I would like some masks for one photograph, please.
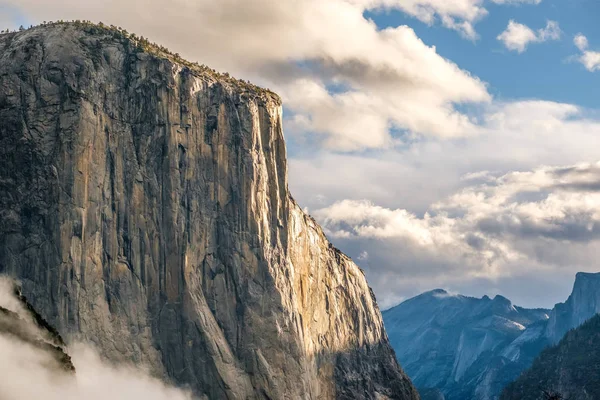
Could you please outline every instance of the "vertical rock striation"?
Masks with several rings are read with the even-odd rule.
[[[600,273],[590,273],[578,272],[576,277],[572,292],[568,299],[563,303],[556,304],[552,311],[544,334],[552,344],[557,344],[564,336],[568,331],[579,326],[596,314],[600,312]]]
[[[375,399],[379,398],[416,399],[418,395],[396,362],[375,301],[361,270],[328,242],[319,226],[297,206],[288,192],[280,99],[275,94],[202,68],[192,67],[159,50],[144,48],[121,32],[89,25],[55,24],[0,36],[0,271],[21,279],[23,291],[37,309],[70,340],[92,341],[107,358],[116,361],[133,361],[179,384],[191,386],[197,394],[212,399]]]

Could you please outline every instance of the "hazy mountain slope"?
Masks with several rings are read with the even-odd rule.
[[[396,361],[385,332],[378,307],[361,270],[328,242],[319,226],[299,208],[289,195],[280,99],[272,93],[188,63],[120,31],[83,24],[56,24],[0,36],[0,271],[22,279],[24,292],[40,312],[70,340],[92,341],[111,361],[131,360],[176,383],[190,385],[196,393],[213,399],[288,398],[414,399],[418,396]]]
[[[513,306],[508,299],[498,296],[493,299],[486,297],[480,299],[458,295],[452,295],[440,289],[413,298],[383,313],[384,318],[390,339],[402,364],[417,386],[424,388],[440,388],[448,399],[475,398],[489,398],[486,389],[500,391],[507,382],[499,369],[503,369],[506,365],[500,352],[523,333],[526,327],[547,318],[547,310],[529,310]]]
[[[435,290],[413,298],[383,313],[386,326],[392,345],[396,350],[398,358],[418,388],[440,388],[447,399],[485,399],[496,398],[504,386],[518,375],[520,369],[515,372],[502,352],[525,331],[526,327],[547,319],[548,310],[530,310],[513,306],[509,300],[501,296],[496,296],[493,300],[486,296],[481,299],[450,294],[442,290]]]
[[[600,316],[597,315],[579,327],[569,332],[558,344],[543,351],[534,362],[531,368],[524,373],[514,382],[508,386],[501,396],[501,400],[536,400],[542,398],[542,390],[559,393],[566,399],[573,400],[591,400],[600,398]]]
[[[392,346],[396,349],[398,358],[418,388],[440,388],[448,400],[477,399],[483,400],[497,399],[506,385],[518,377],[521,372],[530,367],[534,359],[545,348],[561,339],[568,330],[576,327],[600,311],[600,274],[578,273],[571,294],[566,302],[558,304],[551,310],[529,310],[514,306],[503,297],[477,299],[458,295],[452,295],[442,290],[437,290],[420,295],[384,312],[383,315]]]

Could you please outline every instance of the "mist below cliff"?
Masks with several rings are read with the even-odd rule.
[[[7,278],[0,277],[0,306],[12,313],[10,318],[3,315],[3,328],[18,324],[25,328],[28,337],[24,338],[7,329],[0,329],[0,352],[2,359],[0,366],[0,374],[2,381],[0,388],[0,399],[5,400],[77,400],[81,399],[96,400],[119,400],[142,399],[149,400],[192,400],[190,392],[169,386],[132,365],[115,365],[102,360],[91,344],[77,343],[65,349],[70,355],[76,370],[75,374],[67,372],[62,368],[52,353],[41,348],[29,337],[42,338],[48,334],[35,324],[27,310],[10,290],[12,286]]]

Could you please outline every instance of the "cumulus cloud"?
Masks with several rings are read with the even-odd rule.
[[[393,149],[365,154],[337,154],[325,151],[316,151],[304,154],[296,154],[290,161],[290,187],[298,201],[312,210],[342,199],[358,200],[367,198],[384,207],[393,208],[401,207],[418,214],[424,213],[430,204],[461,189],[472,182],[484,182],[490,179],[494,173],[504,174],[516,169],[525,170],[534,168],[540,165],[554,165],[600,160],[600,150],[596,144],[600,129],[600,121],[584,109],[571,104],[532,100],[490,104],[477,119],[481,121],[474,136],[467,140],[456,138],[442,141],[431,138],[424,138]],[[487,175],[479,171],[489,171]]]
[[[0,373],[2,380],[0,387],[0,398],[4,400],[78,400],[82,399],[95,400],[113,399],[118,400],[142,399],[149,400],[192,400],[191,393],[171,387],[132,366],[119,366],[111,365],[101,359],[93,349],[83,344],[74,344],[68,350],[76,369],[76,375],[66,374],[57,366],[53,356],[41,348],[10,334],[5,334],[0,331],[0,352],[2,359],[0,366]],[[34,323],[23,306],[14,296],[12,290],[12,281],[0,276],[0,306],[17,313],[23,322],[28,323],[27,329],[41,338],[44,334]]]
[[[488,11],[483,7],[484,0],[347,0],[355,4],[358,4],[370,10],[377,9],[397,9],[427,24],[432,25],[438,20],[447,28],[458,31],[464,37],[472,40],[478,37],[474,27],[475,23],[488,14]],[[542,0],[492,0],[493,3],[504,5],[531,4],[540,4]]]
[[[583,53],[578,57],[578,61],[585,66],[588,71],[593,72],[600,70],[600,52],[588,50],[589,44],[587,37],[581,34],[577,34],[574,39],[574,43],[579,50]]]
[[[418,19],[423,22],[432,25],[438,18],[444,26],[457,31],[465,37],[469,39],[476,39],[477,37],[473,24],[486,15],[488,11],[482,6],[483,0],[349,0],[357,4],[360,4],[369,9],[384,8],[393,8],[398,9]]]
[[[382,30],[364,16],[365,11],[392,8],[400,9],[428,21],[437,16],[448,24],[459,24],[463,21],[474,21],[482,12],[480,1],[468,0],[439,1],[353,0],[308,0],[275,2],[268,0],[201,0],[197,1],[175,0],[167,7],[163,1],[101,0],[92,3],[75,0],[63,0],[42,4],[35,0],[9,0],[12,4],[33,21],[64,19],[90,19],[118,25],[162,43],[185,56],[271,88],[282,94],[291,117],[287,124],[299,135],[313,135],[327,147],[342,151],[391,147],[396,141],[393,132],[445,137],[466,136],[473,131],[473,121],[456,107],[462,103],[488,103],[491,98],[484,83],[437,53],[435,48],[424,44],[410,27],[404,26],[392,27]]]
[[[548,21],[546,27],[537,30],[537,33],[527,26],[516,22],[514,20],[510,20],[505,31],[496,38],[503,43],[507,49],[523,53],[530,43],[540,43],[551,40],[558,40],[561,36],[561,31],[557,22],[553,21]]]
[[[437,286],[452,286],[484,281],[491,282],[506,281],[524,274],[561,274],[566,268],[573,276],[576,271],[594,269],[595,254],[600,248],[600,162],[560,167],[541,167],[530,171],[516,172],[496,176],[481,183],[475,183],[432,205],[426,213],[420,216],[406,210],[382,207],[365,200],[343,200],[314,212],[315,217],[322,223],[329,235],[348,248],[359,248],[369,253],[368,276],[383,305],[391,305],[387,296],[395,297],[412,292],[416,288],[427,290]]]
[[[579,162],[600,160],[600,150],[596,145],[600,130],[600,119],[577,105],[535,100],[491,103],[479,117],[478,133],[467,140],[459,139],[444,140],[424,139],[392,150],[360,155],[336,154],[325,152],[291,158],[290,167],[290,186],[300,204],[307,204],[327,227],[334,243],[351,256],[366,270],[369,281],[383,307],[394,305],[400,299],[439,287],[478,296],[501,293],[520,304],[532,306],[550,306],[566,298],[575,272],[579,270],[593,271],[597,268],[594,252],[600,250],[595,238],[597,226],[586,226],[593,207],[583,213],[586,198],[583,194],[599,186],[595,181],[597,168],[578,168]],[[563,225],[530,216],[515,223],[512,215],[498,214],[493,217],[479,209],[509,196],[515,192],[516,211],[542,209],[556,220],[563,218]],[[530,183],[532,189],[516,189],[514,170],[530,171],[528,179],[552,180],[539,190],[540,183]],[[541,165],[565,165],[574,166],[544,173],[532,174]],[[478,223],[463,225],[476,213],[489,216]],[[326,204],[312,200],[310,193],[320,193]],[[369,253],[367,261],[357,259],[363,250]],[[566,208],[567,203],[579,200],[577,207]],[[565,218],[560,215],[561,203],[564,207]],[[464,209],[472,206],[472,215]],[[525,284],[533,281],[535,289]],[[494,190],[493,194],[481,195]]]

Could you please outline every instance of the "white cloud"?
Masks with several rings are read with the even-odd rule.
[[[574,43],[576,46],[582,53],[578,58],[578,61],[585,66],[586,69],[591,72],[600,71],[600,52],[592,51],[588,50],[589,46],[588,38],[581,34],[577,34],[574,39]]]
[[[3,377],[3,383],[0,389],[0,397],[4,400],[36,400],[40,399],[53,400],[104,400],[108,399],[117,400],[143,399],[148,400],[192,400],[192,396],[186,392],[166,386],[161,382],[131,367],[114,367],[103,362],[93,350],[82,345],[71,346],[70,352],[77,371],[75,376],[62,376],[54,371],[48,370],[45,366],[49,364],[48,355],[27,344],[10,339],[0,335],[0,351],[4,360],[0,365],[0,372]]]
[[[502,293],[520,304],[531,306],[549,306],[567,297],[575,271],[597,269],[594,252],[600,251],[600,246],[594,238],[597,227],[587,228],[598,198],[594,190],[594,180],[600,181],[596,164],[577,164],[583,160],[600,160],[600,150],[596,144],[600,133],[600,120],[590,118],[586,110],[573,105],[541,101],[493,103],[480,116],[479,132],[469,140],[457,139],[446,140],[424,139],[393,150],[366,155],[353,155],[322,153],[304,158],[292,158],[290,166],[290,183],[292,191],[301,204],[311,204],[311,210],[328,229],[334,243],[351,256],[364,268],[381,306],[392,306],[399,299],[441,286],[470,295]],[[309,193],[322,193],[328,204],[312,202]],[[539,165],[559,165],[573,164],[576,168],[540,168]],[[369,252],[369,261],[358,260],[361,251]],[[536,290],[525,287],[523,282],[536,281]]]
[[[583,52],[584,51],[589,47],[589,43],[587,38],[583,35],[581,34],[577,34],[574,39],[574,43],[579,50]]]
[[[2,380],[0,387],[0,399],[5,400],[77,400],[81,399],[94,400],[104,400],[108,399],[119,400],[141,399],[150,400],[193,400],[190,393],[167,385],[132,366],[122,365],[118,366],[106,364],[90,347],[75,343],[67,349],[77,370],[75,375],[63,373],[60,367],[56,365],[56,355],[44,350],[43,346],[29,344],[34,339],[41,341],[46,335],[37,327],[24,307],[14,296],[12,290],[12,283],[8,278],[0,277],[0,305],[18,314],[21,322],[25,324],[25,332],[32,335],[29,341],[20,339],[16,336],[0,333],[0,352],[2,359],[0,366],[0,373]],[[0,313],[0,318],[4,318],[3,324],[13,323]]]
[[[494,103],[486,107],[478,118],[480,122],[473,136],[467,140],[459,138],[442,140],[434,138],[421,138],[393,149],[366,154],[334,154],[330,152],[317,150],[295,155],[290,159],[290,187],[298,201],[312,209],[323,208],[324,203],[315,201],[314,194],[321,194],[329,203],[344,199],[360,200],[366,198],[382,206],[392,208],[402,207],[419,214],[425,212],[429,204],[462,188],[470,182],[486,182],[496,174],[503,174],[515,169],[530,169],[540,165],[554,165],[584,161],[600,160],[600,150],[596,144],[600,133],[600,120],[589,118],[587,111],[575,105],[541,101],[519,101],[504,103]],[[488,176],[476,176],[481,171],[490,171]]]
[[[548,21],[546,27],[542,28],[535,32],[530,28],[525,25],[518,23],[513,20],[510,20],[505,31],[500,34],[497,38],[500,41],[502,41],[507,49],[523,53],[530,43],[539,43],[551,40],[556,40],[560,39],[561,31],[557,22],[553,21]]]
[[[415,288],[425,290],[437,287],[448,287],[486,280],[490,282],[513,279],[524,274],[563,274],[567,269],[573,276],[578,270],[595,270],[595,254],[600,248],[600,163],[560,167],[542,167],[529,171],[508,173],[483,183],[475,183],[432,205],[422,217],[403,209],[394,209],[378,206],[369,201],[343,200],[314,212],[329,235],[348,248],[362,248],[369,253],[368,277],[383,304],[390,305],[388,298],[414,293]]]
[[[462,34],[465,38],[472,39],[476,39],[477,37],[473,24],[486,15],[487,11],[482,5],[484,0],[349,0],[356,4],[360,4],[369,9],[383,8],[394,9],[398,9],[430,25],[439,19],[445,27],[455,30]]]
[[[426,21],[438,16],[449,24],[458,24],[475,20],[482,12],[480,1],[470,0],[439,1],[359,0],[307,0],[274,2],[270,0],[198,0],[172,0],[171,7],[158,0],[101,0],[91,3],[78,0],[63,0],[41,4],[36,0],[9,0],[33,21],[64,19],[89,19],[118,25],[162,43],[186,57],[269,87],[282,94],[287,108],[294,114],[292,126],[300,133],[314,135],[328,147],[341,151],[391,147],[395,141],[393,131],[407,131],[411,134],[447,137],[465,136],[473,132],[473,123],[466,114],[457,110],[457,104],[489,102],[491,98],[484,83],[436,53],[436,49],[423,43],[410,27],[400,26],[381,30],[363,15],[367,9],[398,8]]]

